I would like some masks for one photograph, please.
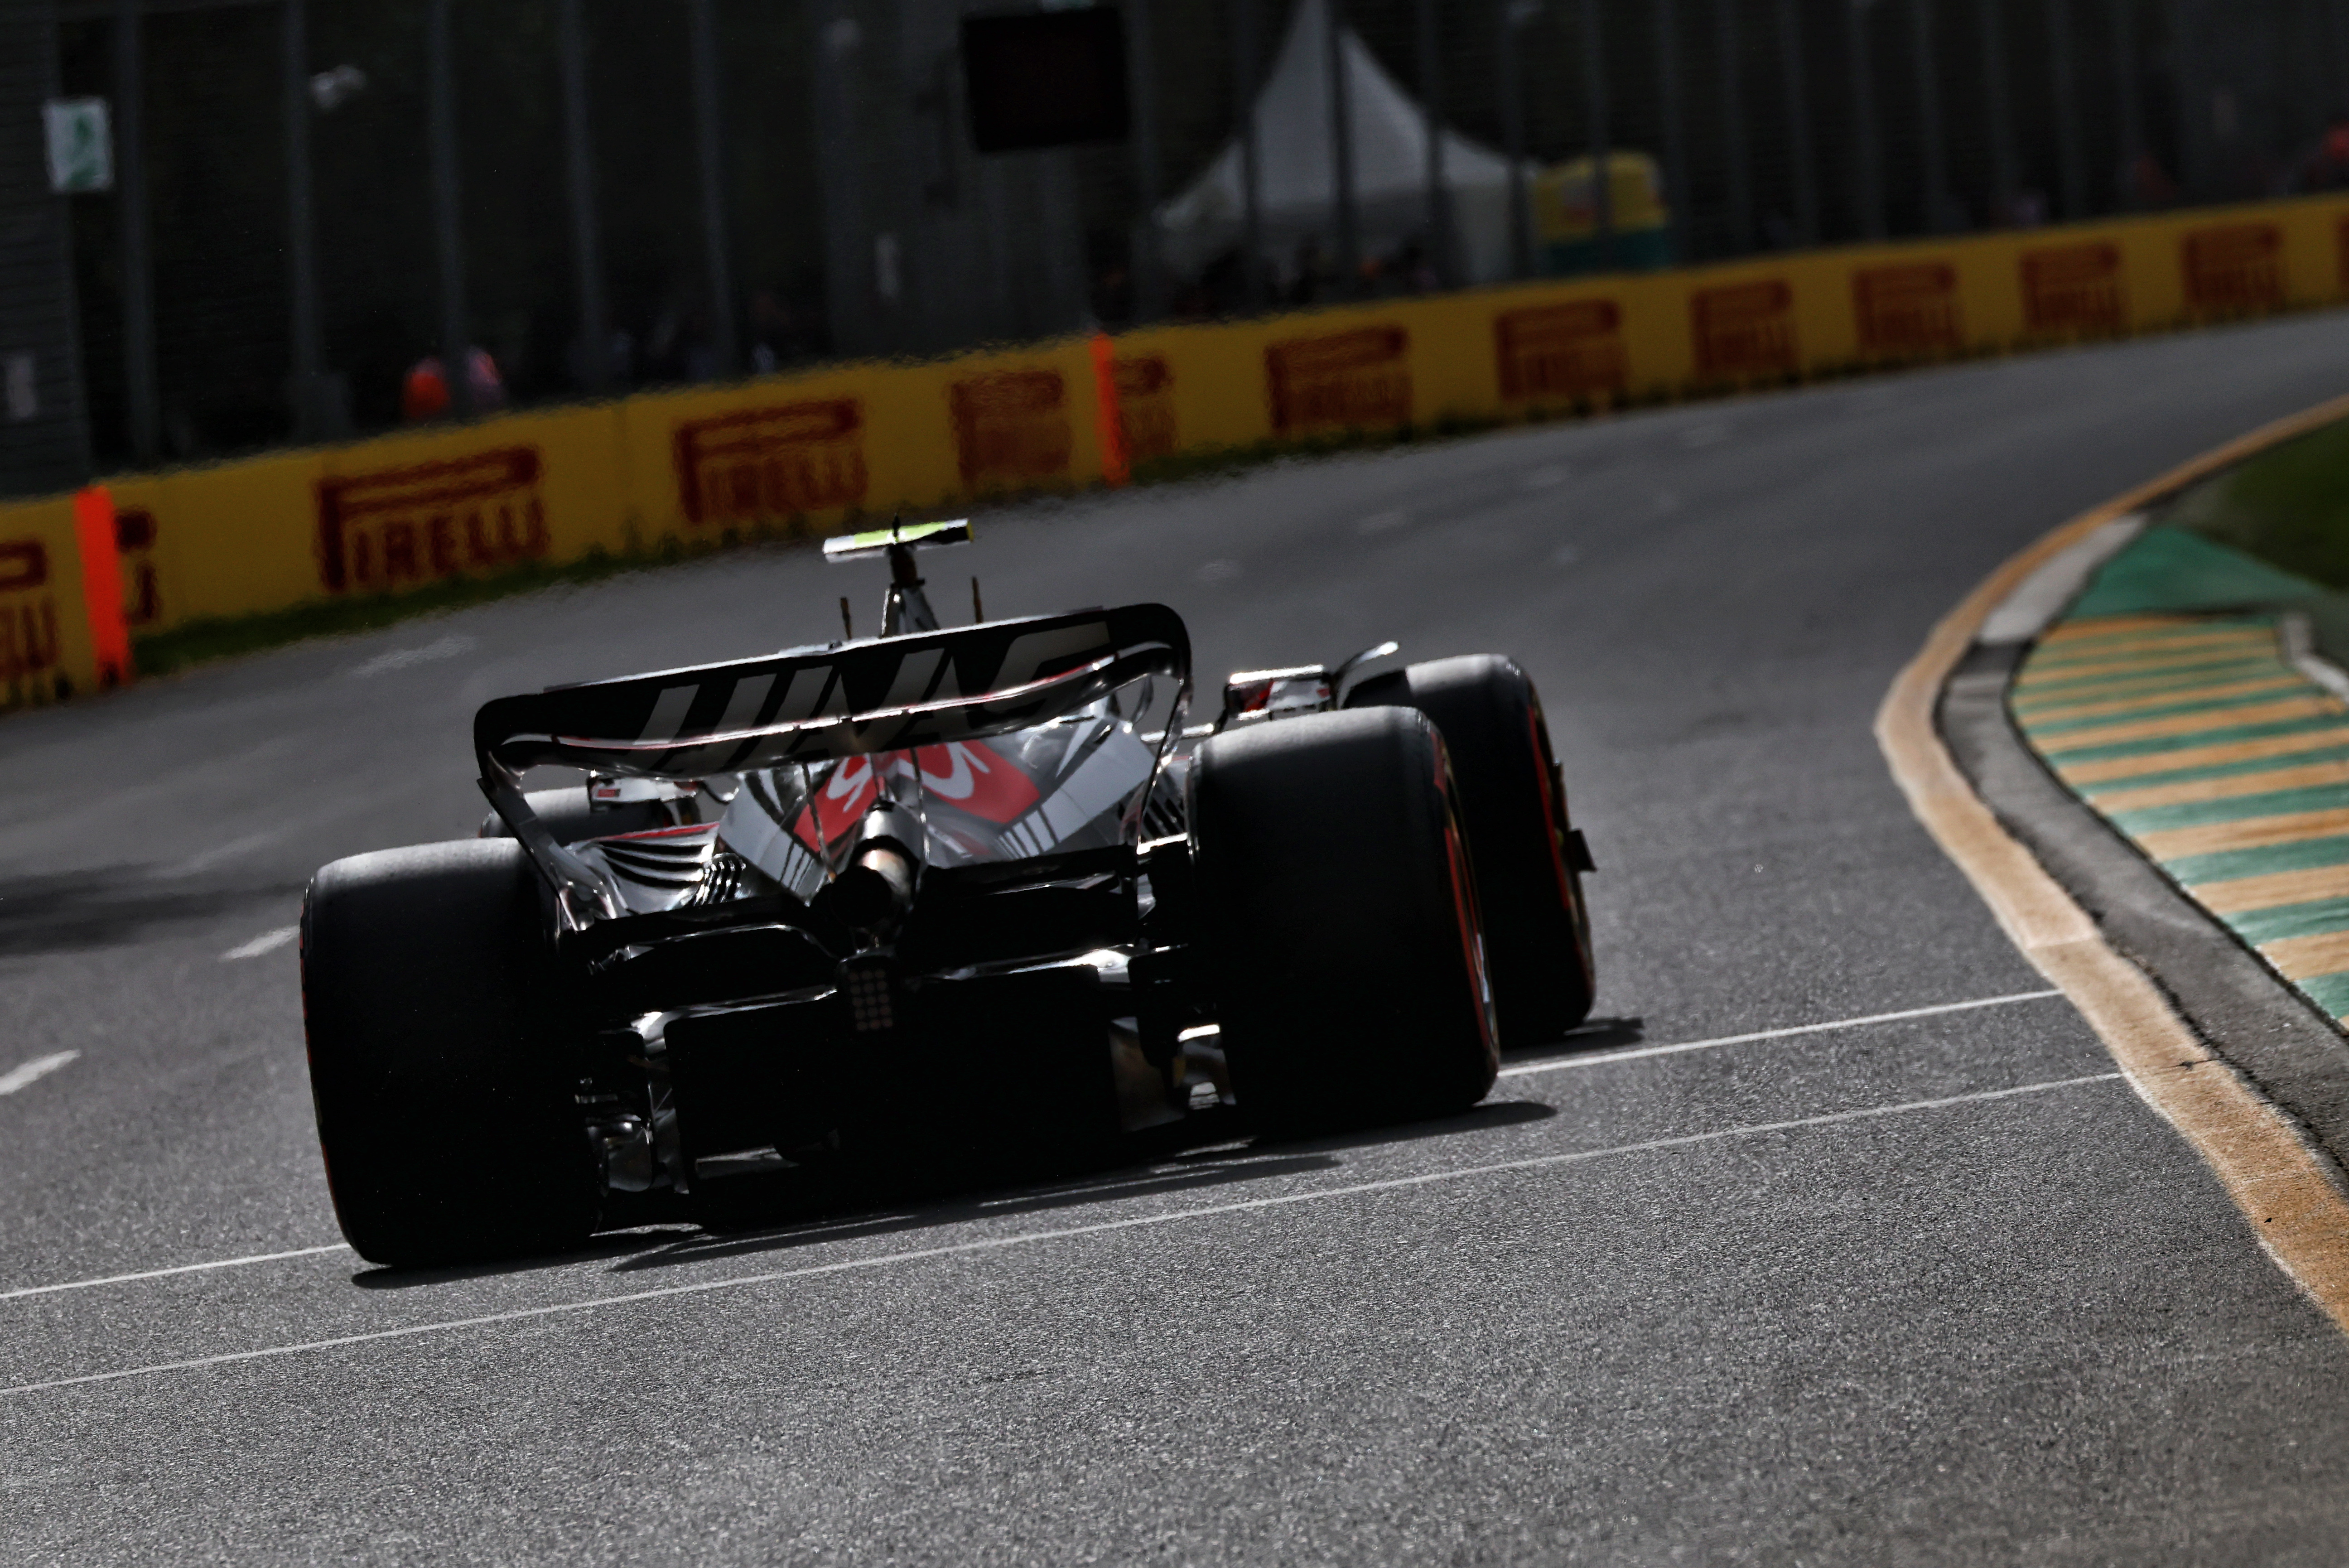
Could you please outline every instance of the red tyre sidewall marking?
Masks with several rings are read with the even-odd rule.
[[[1571,910],[1576,903],[1564,857],[1563,802],[1554,799],[1555,783],[1546,765],[1549,753],[1546,740],[1546,729],[1537,701],[1529,701],[1526,711],[1529,742],[1537,773],[1547,857],[1557,885],[1562,906]]]
[[[1444,801],[1443,826],[1447,873],[1465,974],[1485,1056],[1497,1064],[1497,1039],[1493,1014],[1490,981],[1485,964],[1454,797],[1448,757],[1440,735],[1436,736],[1435,779],[1440,798]]]

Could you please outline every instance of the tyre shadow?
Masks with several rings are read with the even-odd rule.
[[[1322,1153],[1423,1141],[1433,1137],[1479,1131],[1548,1119],[1558,1114],[1556,1106],[1535,1101],[1487,1101],[1464,1113],[1427,1121],[1304,1137],[1275,1143],[1260,1140],[1253,1147],[1268,1150]]]
[[[890,1214],[691,1238],[629,1257],[614,1266],[613,1273],[635,1272],[709,1259],[779,1251],[805,1245],[930,1229],[982,1219],[1053,1211],[1103,1202],[1203,1189],[1341,1168],[1339,1151],[1434,1138],[1543,1119],[1556,1116],[1555,1107],[1531,1101],[1485,1104],[1463,1114],[1429,1121],[1302,1140],[1228,1142],[1173,1155],[1156,1165],[1110,1170],[1071,1180],[1016,1188]]]
[[[516,1275],[615,1258],[622,1258],[674,1242],[681,1236],[698,1233],[678,1227],[600,1236],[585,1246],[561,1252],[523,1259],[504,1259],[493,1262],[423,1268],[370,1267],[352,1274],[352,1283],[365,1290],[400,1290],[487,1277]]]
[[[1133,1199],[1206,1190],[1342,1168],[1343,1150],[1421,1141],[1545,1119],[1557,1113],[1547,1104],[1511,1101],[1485,1104],[1460,1115],[1400,1126],[1277,1143],[1238,1137],[1170,1156],[1147,1165],[1131,1165],[1046,1183],[1032,1183],[888,1209],[715,1230],[671,1225],[606,1235],[582,1248],[531,1259],[419,1269],[372,1268],[352,1274],[353,1284],[367,1290],[399,1290],[612,1260],[611,1274],[623,1275],[716,1260],[787,1251],[804,1247],[932,1230],[987,1219],[1057,1211]]]
[[[1248,1150],[1224,1150],[1216,1165],[1169,1171],[1127,1168],[1041,1189],[1017,1189],[881,1214],[814,1221],[796,1220],[762,1229],[703,1231],[658,1250],[626,1258],[612,1269],[613,1273],[628,1273],[722,1258],[785,1251],[799,1247],[928,1230],[986,1219],[1053,1211],[1103,1202],[1204,1189],[1335,1168],[1340,1162],[1325,1154],[1285,1153],[1276,1157],[1257,1157]]]
[[[1644,1042],[1644,1020],[1639,1016],[1593,1018],[1559,1037],[1534,1045],[1503,1052],[1503,1062],[1509,1065],[1553,1060],[1639,1044]]]

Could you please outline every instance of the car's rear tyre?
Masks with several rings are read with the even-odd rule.
[[[536,876],[513,839],[478,839],[378,852],[330,863],[311,882],[301,922],[303,992],[314,1103],[330,1189],[344,1235],[364,1258],[392,1266],[442,1264],[557,1250],[584,1241],[597,1222],[598,1197],[585,1135],[574,1103],[564,1007]]]
[[[659,801],[636,801],[595,809],[584,784],[526,792],[525,798],[533,815],[546,826],[557,843],[567,845],[595,838],[673,826],[667,806]],[[481,820],[477,836],[483,838],[512,837],[512,828],[492,810]]]
[[[1580,878],[1583,851],[1568,818],[1566,794],[1533,683],[1513,661],[1493,654],[1421,662],[1361,683],[1346,696],[1347,709],[1390,704],[1415,709],[1432,720],[1444,737],[1458,787],[1460,809],[1473,852],[1503,1044],[1516,1050],[1552,1041],[1587,1018],[1595,998],[1595,967]]]
[[[1474,874],[1454,801],[1443,740],[1419,714],[1392,707],[1275,721],[1212,738],[1199,750],[1191,772],[1190,826],[1196,861],[1200,939],[1236,1099],[1257,1126],[1277,1134],[1394,1121],[1462,1111],[1489,1093],[1497,1069],[1496,1039],[1477,922]]]

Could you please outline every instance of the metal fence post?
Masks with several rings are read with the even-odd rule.
[[[724,200],[718,47],[712,0],[688,0],[693,88],[708,273],[711,344],[718,375],[732,375],[738,363],[733,291]]]
[[[1261,191],[1261,156],[1256,105],[1258,45],[1258,0],[1232,0],[1234,98],[1237,118],[1237,139],[1240,161],[1244,305],[1251,311],[1262,309],[1269,300],[1264,259]]]
[[[2063,217],[2075,222],[2086,216],[2087,201],[2074,58],[2073,14],[2070,0],[2046,0],[2049,32],[2049,62],[2054,110]]]
[[[2170,51],[2178,140],[2177,182],[2182,194],[2190,202],[2203,193],[2202,128],[2209,105],[2200,100],[2196,89],[2200,84],[2190,67],[2194,57],[2189,47],[2190,15],[2185,0],[2171,0],[2168,7],[2170,22]]]
[[[438,256],[441,288],[441,360],[450,411],[459,419],[470,419],[475,411],[471,375],[470,337],[460,214],[460,179],[451,54],[451,0],[430,0],[427,14],[427,64],[430,153]]]
[[[1720,108],[1727,164],[1729,211],[1733,247],[1737,254],[1750,254],[1756,249],[1750,158],[1744,109],[1735,9],[1744,0],[1714,0],[1716,46],[1720,73]]]
[[[143,148],[143,61],[140,0],[118,0],[114,41],[117,197],[121,225],[123,327],[129,441],[136,462],[151,465],[160,453],[160,426],[155,340],[151,250]]]
[[[1931,0],[1910,0],[1912,60],[1919,129],[1926,233],[1938,234],[1945,231],[1944,216],[1949,201],[1947,159],[1940,109],[1938,78],[1933,53]]]
[[[1873,242],[1883,239],[1887,233],[1878,123],[1876,104],[1873,66],[1869,57],[1867,18],[1875,0],[1847,0],[1847,36],[1854,132],[1854,199],[1861,236]]]
[[[564,149],[572,220],[574,272],[579,316],[579,376],[585,389],[594,394],[606,390],[612,382],[612,354],[605,305],[587,96],[585,35],[580,0],[559,0],[557,25],[563,92]]]
[[[2328,17],[2331,28],[2333,70],[2331,74],[2331,112],[2338,113],[2349,109],[2349,0],[2331,0]]]
[[[287,256],[289,272],[291,360],[290,410],[295,440],[316,441],[338,432],[328,431],[321,385],[323,360],[315,251],[311,136],[312,111],[308,89],[305,0],[283,0],[282,87],[287,166]]]
[[[1517,9],[1526,0],[1495,0],[1498,22],[1495,66],[1507,165],[1507,199],[1510,248],[1510,278],[1522,279],[1532,272],[1530,213],[1525,171],[1526,137],[1520,62],[1516,47]]]
[[[1438,0],[1416,0],[1417,60],[1424,132],[1427,141],[1425,160],[1427,250],[1428,265],[1440,285],[1449,286],[1457,282],[1458,269],[1454,261],[1449,205],[1444,170],[1444,126],[1441,110],[1442,79]]]
[[[2000,0],[1977,0],[1985,81],[1985,107],[1992,154],[1994,213],[1992,227],[2014,223],[2020,196],[2018,160],[2014,139]]]
[[[1580,0],[1584,84],[1588,110],[1588,141],[1592,168],[1593,260],[1596,270],[1606,271],[1614,264],[1615,217],[1612,197],[1609,109],[1604,58],[1600,0]]]
[[[2116,122],[2121,142],[2120,185],[2115,193],[2116,204],[2125,209],[2136,205],[2135,171],[2139,161],[2149,154],[2144,130],[2143,107],[2136,44],[2136,0],[2110,0]]]
[[[1357,293],[1361,267],[1357,214],[1352,119],[1344,49],[1346,16],[1342,0],[1324,0],[1327,36],[1327,63],[1332,142],[1332,168],[1339,296],[1345,298]]]
[[[1129,36],[1128,61],[1132,115],[1131,146],[1137,202],[1142,215],[1133,229],[1130,271],[1133,317],[1137,322],[1154,319],[1163,314],[1166,283],[1158,253],[1155,213],[1160,198],[1158,119],[1154,48],[1149,0],[1125,0]]]
[[[1778,0],[1778,29],[1784,76],[1796,209],[1796,241],[1806,246],[1817,244],[1820,235],[1820,201],[1811,127],[1806,63],[1796,0]]]
[[[1685,262],[1689,257],[1687,209],[1690,200],[1684,109],[1676,0],[1652,0],[1659,88],[1664,140],[1665,172],[1673,261]]]

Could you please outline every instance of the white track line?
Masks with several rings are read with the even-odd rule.
[[[299,934],[299,925],[291,925],[272,929],[221,955],[222,961],[241,961],[264,955],[294,940]]]
[[[1505,1067],[1498,1075],[1503,1078],[1520,1077],[1642,1058],[1701,1051],[1744,1044],[1779,1039],[2054,998],[2064,994],[2053,989],[1937,1005],[1684,1043],[1603,1052]]]
[[[46,1075],[70,1064],[79,1056],[79,1051],[67,1050],[32,1059],[0,1075],[0,1096],[10,1095],[21,1090]]]
[[[345,1243],[326,1245],[212,1261],[91,1279],[0,1291],[0,1301],[4,1301],[256,1264],[260,1263],[349,1251]]]
[[[699,1295],[1167,1224],[1228,1214],[1267,1210],[1302,1203],[1446,1183],[1488,1175],[1539,1170],[1619,1156],[1680,1148],[1729,1139],[1901,1116],[2118,1081],[2124,1075],[2113,1072],[1690,1135],[1600,1149],[1555,1154],[1039,1231],[1030,1231],[725,1279],[661,1287],[587,1300],[429,1323],[9,1386],[0,1388],[0,1397],[161,1375],[448,1332],[547,1318],[650,1301]]]
[[[2056,997],[2063,993],[2051,990],[1994,997],[1693,1042],[1592,1054],[1558,1061],[1536,1063],[1503,1069],[1500,1076],[1507,1078],[1856,1027]],[[348,1250],[338,1244],[183,1265],[140,1272],[0,1292],[0,1301],[254,1264]],[[864,1221],[842,1221],[842,1228]]]

